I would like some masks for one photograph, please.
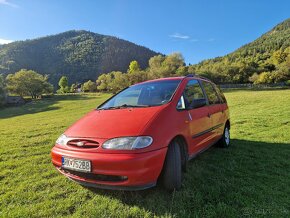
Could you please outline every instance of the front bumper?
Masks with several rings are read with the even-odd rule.
[[[154,186],[161,172],[167,151],[167,147],[157,150],[143,153],[133,154],[125,154],[121,153],[117,154],[112,154],[89,152],[85,152],[64,150],[55,146],[51,152],[52,162],[59,171],[66,176],[78,182],[83,185],[108,189],[131,190],[142,190]],[[82,173],[69,170],[63,169],[61,160],[62,156],[79,159],[91,160],[92,169],[92,173]]]

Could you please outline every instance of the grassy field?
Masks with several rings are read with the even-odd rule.
[[[0,217],[39,217],[62,216],[85,217],[151,217],[155,216],[176,217],[290,217],[290,90],[276,90],[274,91],[232,91],[226,93],[231,112],[232,126],[232,145],[229,149],[212,148],[190,161],[188,171],[185,175],[182,190],[178,192],[168,193],[161,187],[139,192],[129,192],[86,189],[60,175],[53,167],[50,160],[50,151],[57,137],[72,123],[110,96],[109,95],[91,96],[58,96],[48,99],[29,103],[23,106],[4,109],[0,110]]]

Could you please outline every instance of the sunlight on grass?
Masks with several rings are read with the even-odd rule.
[[[57,137],[70,125],[110,96],[106,94],[98,96],[93,95],[79,96],[57,96],[42,101],[32,102],[20,107],[7,108],[0,110],[0,217],[27,217],[32,215],[36,217],[51,216],[98,217],[141,217],[164,216],[187,217],[193,216],[204,217],[270,216],[274,217],[289,216],[290,212],[289,198],[290,192],[290,101],[290,90],[278,90],[274,91],[234,91],[226,93],[231,112],[232,136],[232,146],[228,149],[212,148],[190,161],[188,171],[185,175],[182,190],[174,193],[168,193],[161,187],[139,192],[130,192],[86,189],[60,175],[53,167],[50,160],[50,151]]]

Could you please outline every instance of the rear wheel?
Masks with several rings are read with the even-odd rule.
[[[225,148],[230,146],[230,130],[229,125],[226,124],[222,137],[219,142],[218,141],[219,146]]]
[[[171,191],[175,190],[179,190],[181,188],[182,178],[182,172],[181,155],[180,146],[176,140],[172,142],[171,142],[168,148],[163,170],[163,184],[166,189]]]

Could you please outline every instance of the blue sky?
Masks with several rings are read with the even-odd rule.
[[[79,30],[88,30],[97,33],[116,36],[165,54],[169,54],[173,52],[181,52],[187,63],[196,63],[202,60],[224,55],[255,39],[280,22],[290,17],[290,0],[280,0],[185,0],[143,0],[129,0],[125,1],[109,0],[40,0],[0,0],[0,43],[6,42],[10,40],[24,40],[54,34],[74,29]]]

